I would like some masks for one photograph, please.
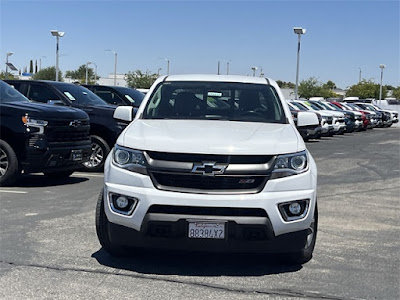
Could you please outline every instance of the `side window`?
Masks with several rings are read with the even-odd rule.
[[[61,100],[54,92],[47,87],[45,86],[35,84],[31,84],[28,90],[27,97],[31,100],[36,102],[47,103],[50,101],[54,101]]]
[[[117,105],[123,105],[122,99],[116,94],[111,90],[106,89],[98,87],[96,87],[95,92],[96,96],[97,95],[105,101],[110,104]]]

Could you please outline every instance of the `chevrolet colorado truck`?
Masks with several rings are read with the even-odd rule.
[[[104,174],[104,187],[99,195],[96,211],[96,230],[99,241],[103,248],[112,255],[124,255],[137,248],[151,248],[183,250],[256,253],[278,253],[292,263],[305,263],[311,259],[316,241],[318,217],[317,202],[317,170],[316,165],[294,123],[288,106],[278,85],[272,79],[227,75],[175,75],[161,77],[154,83],[136,114],[133,107],[118,107],[114,113],[114,118],[131,123],[124,129],[106,160]],[[316,115],[297,112],[297,126],[309,126],[319,124]]]

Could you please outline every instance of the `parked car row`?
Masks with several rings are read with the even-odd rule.
[[[78,169],[83,169],[87,171],[98,171],[102,170],[106,158],[117,138],[127,124],[112,118],[117,105],[133,105],[135,112],[143,99],[144,95],[136,90],[127,88],[93,86],[91,88],[110,102],[104,100],[84,86],[62,82],[27,80],[7,80],[1,83],[1,110],[0,185],[12,184],[20,173],[41,172],[54,176],[68,176]]]
[[[314,112],[318,116],[320,123],[318,126],[303,128],[299,126],[297,127],[304,140],[315,138],[319,138],[322,136],[332,136],[336,134],[350,133],[356,131],[371,129],[378,127],[389,127],[398,122],[398,112],[395,111],[382,109],[376,105],[362,102],[354,102],[350,103],[320,100],[287,100],[288,104],[295,122],[298,111],[305,111]]]

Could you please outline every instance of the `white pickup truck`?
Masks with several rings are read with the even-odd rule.
[[[203,75],[176,75],[161,77],[152,85],[135,116],[131,107],[117,107],[113,118],[131,123],[121,134],[106,161],[104,173],[105,184],[98,201],[96,212],[96,229],[99,240],[104,249],[113,255],[123,255],[137,248],[164,248],[182,250],[265,253],[280,253],[289,263],[305,263],[311,259],[316,239],[318,218],[317,205],[317,168],[293,122],[290,111],[276,82],[270,79],[239,76]],[[318,125],[317,115],[298,112],[298,126]]]

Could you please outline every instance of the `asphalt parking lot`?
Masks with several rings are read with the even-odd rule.
[[[318,168],[318,188],[319,228],[314,258],[304,266],[286,266],[269,257],[242,255],[179,254],[155,252],[141,253],[136,256],[116,260],[102,250],[97,240],[94,224],[94,210],[104,176],[100,173],[76,173],[66,181],[51,180],[39,174],[25,176],[15,187],[0,188],[0,299],[234,299],[400,299],[399,275],[400,235],[398,214],[400,189],[400,125],[396,124],[390,128],[378,129],[309,141],[306,145],[315,158]]]

